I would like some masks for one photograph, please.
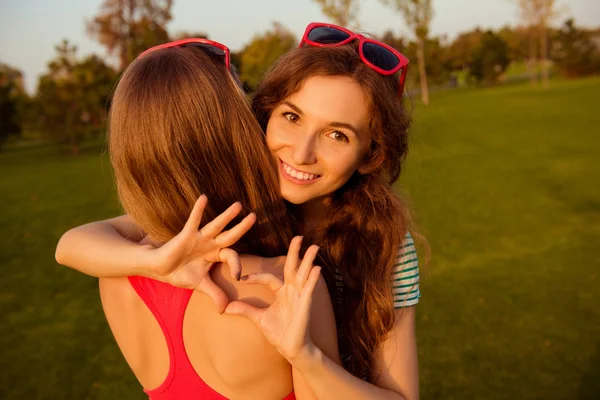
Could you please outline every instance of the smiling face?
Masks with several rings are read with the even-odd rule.
[[[313,200],[326,198],[346,183],[355,171],[360,169],[370,144],[368,103],[365,93],[359,84],[350,78],[341,76],[314,76],[307,79],[303,86],[296,92],[284,99],[273,111],[268,122],[266,133],[267,145],[278,160],[282,196],[291,203],[300,204]]]

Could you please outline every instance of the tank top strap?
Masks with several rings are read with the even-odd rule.
[[[143,277],[134,276],[128,278],[133,288],[151,311],[159,324],[165,336],[171,359],[171,368],[174,365],[173,354],[186,354],[183,339],[183,321],[186,309],[192,294],[194,290],[178,288],[163,282]]]

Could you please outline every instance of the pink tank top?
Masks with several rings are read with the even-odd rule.
[[[154,390],[144,390],[151,400],[181,400],[192,399],[215,400],[227,400],[227,399],[207,385],[196,373],[186,353],[183,338],[183,321],[186,308],[193,292],[192,290],[177,288],[167,284],[147,278],[139,277],[128,277],[129,281],[142,300],[151,311],[158,322],[166,339],[170,361],[169,372],[164,382]],[[283,400],[296,400],[293,392]]]

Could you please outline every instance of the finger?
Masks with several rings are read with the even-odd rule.
[[[198,231],[202,218],[204,210],[207,204],[207,196],[203,194],[197,200],[194,205],[187,221],[183,229]]]
[[[300,304],[297,311],[301,317],[300,318],[299,323],[303,324],[303,327],[307,325],[310,318],[311,311],[312,307],[313,297],[313,293],[320,276],[321,267],[314,267],[310,272],[309,276],[300,296]]]
[[[252,274],[246,275],[241,278],[242,282],[250,284],[261,284],[267,286],[274,292],[278,291],[283,285],[284,283],[281,278],[269,273],[254,273]]]
[[[196,290],[203,293],[209,297],[214,303],[216,308],[219,313],[223,313],[229,302],[228,298],[224,291],[218,286],[208,277],[202,281],[195,289]]]
[[[227,225],[230,222],[239,214],[242,209],[241,203],[235,202],[227,209],[213,220],[205,225],[201,231],[211,237],[217,236]]]
[[[318,251],[319,251],[319,247],[315,245],[311,245],[305,253],[301,264],[298,270],[296,275],[295,280],[296,287],[300,289],[304,286],[307,279],[313,267],[313,263]]]
[[[307,280],[303,288],[301,296],[303,297],[307,296],[311,298],[312,303],[312,295],[320,276],[321,272],[321,267],[316,266],[311,269]]]
[[[228,248],[221,248],[218,253],[218,261],[228,264],[231,276],[238,281],[240,280],[242,266],[240,260],[239,255],[235,250]]]
[[[289,247],[286,260],[284,267],[284,281],[292,283],[295,276],[297,267],[298,265],[299,253],[302,242],[302,236],[297,236],[292,239]]]
[[[228,304],[224,312],[226,315],[242,316],[248,319],[258,325],[260,325],[261,320],[264,310],[251,305],[242,301],[234,301]]]
[[[221,233],[215,239],[218,245],[222,247],[227,247],[231,246],[237,242],[243,235],[247,233],[256,221],[256,216],[254,213],[250,213],[239,223],[229,230]]]

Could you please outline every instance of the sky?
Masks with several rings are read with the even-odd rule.
[[[55,56],[54,46],[64,38],[77,45],[79,57],[95,53],[110,59],[103,47],[86,34],[85,21],[93,17],[99,10],[103,0],[0,0],[0,61],[23,71],[27,90],[32,93],[37,85],[38,76],[46,71],[47,62]],[[300,37],[309,21],[327,21],[316,2],[308,0],[174,0],[173,18],[167,27],[170,33],[184,31],[208,33],[210,38],[228,45],[233,51],[241,49],[254,35],[269,29],[276,20]],[[435,13],[431,28],[433,35],[446,35],[450,40],[461,32],[470,30],[476,27],[497,29],[505,25],[516,25],[519,21],[515,0],[433,0]],[[411,37],[400,15],[377,0],[361,0],[360,16],[359,21],[361,30],[377,35],[389,29],[399,34]],[[557,0],[564,11],[564,18],[573,17],[578,25],[589,27],[600,27],[600,0]]]

